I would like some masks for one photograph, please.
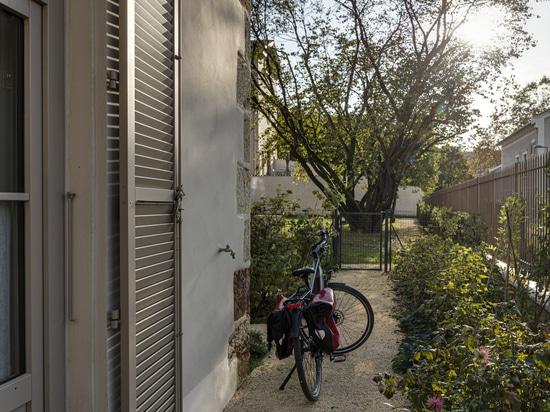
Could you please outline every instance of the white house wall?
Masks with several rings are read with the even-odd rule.
[[[532,116],[530,122],[512,133],[499,143],[501,147],[501,164],[502,168],[508,167],[517,162],[523,161],[533,156],[542,155],[546,154],[550,147],[550,109]]]
[[[245,16],[243,7],[238,0],[183,1],[182,8],[182,55],[181,179],[186,196],[183,201],[182,245],[183,381],[184,410],[221,410],[233,392],[234,388],[219,391],[220,387],[211,383],[218,382],[235,385],[235,367],[228,364],[228,339],[233,329],[233,273],[247,264],[243,246],[244,228],[248,215],[238,213],[236,192],[238,168],[243,161],[243,112],[236,104],[238,54],[245,54]],[[228,253],[218,251],[228,245],[235,253],[235,259]]]

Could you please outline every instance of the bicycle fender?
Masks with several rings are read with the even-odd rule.
[[[298,338],[299,334],[301,321],[302,310],[301,308],[299,309],[292,309],[291,314],[291,322],[292,320],[290,334],[291,338]]]

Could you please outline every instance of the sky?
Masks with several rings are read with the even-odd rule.
[[[530,4],[532,5],[534,14],[539,15],[539,18],[532,18],[529,22],[527,29],[534,34],[534,37],[537,41],[537,46],[529,50],[514,64],[515,70],[515,74],[519,81],[524,80],[520,83],[525,83],[538,80],[545,74],[550,76],[550,0],[544,0],[535,1],[531,0]]]
[[[514,74],[516,78],[516,82],[523,86],[532,81],[537,81],[544,75],[550,76],[550,0],[531,0],[530,3],[533,8],[533,14],[539,16],[539,18],[534,17],[529,20],[527,30],[532,34],[537,43],[536,47],[532,48],[523,54],[521,58],[517,59],[513,64],[512,69],[507,71],[508,74]],[[490,105],[481,101],[478,101],[479,108],[484,116],[489,116],[492,110]]]

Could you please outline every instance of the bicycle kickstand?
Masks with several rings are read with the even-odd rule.
[[[297,368],[296,363],[295,363],[293,367],[283,382],[279,389],[280,390],[284,390],[285,387],[287,383],[290,379],[293,373],[296,369]]]

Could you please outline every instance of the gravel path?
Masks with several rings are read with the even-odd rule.
[[[387,274],[373,271],[343,271],[336,274],[335,281],[345,282],[363,293],[371,303],[375,314],[374,328],[370,337],[363,346],[347,355],[347,361],[340,363],[331,363],[326,357],[323,363],[323,385],[319,400],[313,403],[305,399],[295,372],[283,391],[278,389],[293,365],[294,360],[293,356],[280,361],[275,357],[273,348],[265,359],[263,364],[254,370],[226,407],[225,412],[259,411],[263,412],[328,411],[360,411],[379,412],[397,410],[404,411],[408,402],[398,393],[389,401],[379,392],[373,377],[378,373],[391,372],[391,361],[397,353],[401,337],[396,321],[392,316],[395,304]],[[251,325],[265,330],[265,326]]]

